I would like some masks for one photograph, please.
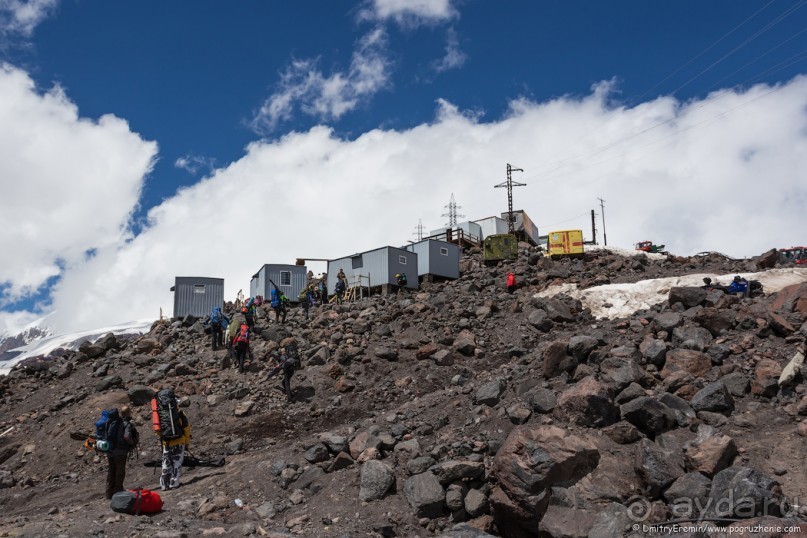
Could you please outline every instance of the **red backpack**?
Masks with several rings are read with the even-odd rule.
[[[124,491],[114,494],[111,503],[111,507],[114,511],[134,515],[159,513],[162,510],[163,502],[159,494],[153,491],[145,489],[133,489],[135,490]]]
[[[248,344],[250,340],[249,337],[249,327],[245,324],[240,324],[240,328],[233,341],[233,344],[244,343]]]

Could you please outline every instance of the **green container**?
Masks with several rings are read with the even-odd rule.
[[[485,237],[483,244],[483,257],[484,261],[514,260],[518,258],[518,242],[516,238],[513,234],[498,234]]]

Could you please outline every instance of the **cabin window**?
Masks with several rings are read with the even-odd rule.
[[[280,274],[280,285],[285,286],[290,286],[291,284],[291,272],[289,271],[281,271]]]
[[[407,263],[407,259],[406,256],[401,256],[403,255],[399,256],[399,264],[404,265],[408,264]]]
[[[193,290],[194,294],[205,294],[205,285],[194,285]]]
[[[448,248],[444,247],[441,247],[440,250],[440,255],[447,256],[448,256]]]
[[[363,266],[363,260],[362,256],[356,256],[351,258],[352,265],[352,269],[361,269]]]

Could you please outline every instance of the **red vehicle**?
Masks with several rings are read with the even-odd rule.
[[[664,250],[665,245],[655,245],[650,241],[643,241],[635,244],[635,249],[637,250],[650,253],[668,254],[668,252]]]
[[[798,265],[807,265],[807,247],[803,246],[796,246],[786,249],[778,249],[780,263],[794,263]]]

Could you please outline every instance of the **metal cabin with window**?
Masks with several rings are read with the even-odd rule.
[[[356,285],[372,288],[388,285],[397,285],[395,274],[402,273],[407,275],[407,288],[416,290],[419,286],[418,279],[418,255],[414,252],[390,246],[386,246],[377,249],[328,261],[327,270],[328,290],[332,295],[340,268],[344,271],[349,287]]]
[[[224,299],[224,279],[218,278],[194,277],[175,277],[175,284],[171,289],[174,293],[174,303],[173,318],[182,318],[189,315],[201,318],[211,313],[214,307],[223,307]]]
[[[268,301],[271,296],[270,293],[273,287],[269,280],[274,282],[283,293],[288,297],[291,302],[297,302],[300,292],[308,285],[307,278],[307,268],[303,265],[275,264],[265,264],[252,278],[250,284],[250,297],[261,295]]]
[[[430,277],[438,277],[452,279],[458,279],[460,275],[459,263],[461,250],[459,246],[445,241],[427,239],[409,245],[405,248],[417,254],[418,273],[419,277],[429,278]]]

